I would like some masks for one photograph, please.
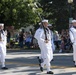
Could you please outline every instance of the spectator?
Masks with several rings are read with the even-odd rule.
[[[9,30],[7,30],[7,41],[8,47],[10,47],[10,43],[11,33],[10,34]]]
[[[54,42],[56,46],[56,48],[59,48],[59,43],[58,45],[59,41],[58,43],[59,39],[59,36],[58,31],[55,31],[54,36]]]
[[[65,41],[64,43],[64,38],[65,37],[61,36],[61,43],[59,52],[62,53],[60,52],[64,52],[64,47]]]
[[[25,43],[25,44],[29,49],[31,46],[32,37],[31,33],[28,32],[26,36]]]
[[[20,48],[23,48],[23,44],[24,38],[24,34],[25,33],[21,32],[19,34],[19,44]]]

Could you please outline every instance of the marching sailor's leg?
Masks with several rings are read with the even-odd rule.
[[[76,66],[76,45],[73,45],[73,57],[75,68]]]
[[[0,69],[8,69],[5,65],[5,56],[3,52],[1,54],[1,60],[2,68]]]

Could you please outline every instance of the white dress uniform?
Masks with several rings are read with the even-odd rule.
[[[55,47],[54,43],[53,36],[54,35],[52,31],[50,30],[51,35],[51,39],[52,47],[53,53],[55,51]]]
[[[5,63],[4,65],[5,61],[6,51],[6,35],[4,31],[3,32],[2,34],[1,32],[1,36],[0,47],[0,58],[2,65],[2,67],[5,67]]]
[[[54,35],[52,30],[50,30],[51,36],[51,41],[53,53],[55,50],[54,39]],[[52,25],[53,24],[48,24],[48,27],[51,27]]]
[[[70,35],[71,42],[73,43],[73,59],[76,63],[76,28],[72,27],[71,27],[69,31]],[[76,64],[75,63],[75,65],[76,65]]]
[[[40,47],[41,51],[41,58],[43,59],[43,63],[41,63],[41,65],[43,68],[46,63],[47,71],[50,71],[50,62],[53,58],[53,54],[52,47],[51,48],[52,44],[50,43],[51,41],[51,34],[49,28],[47,32],[46,30],[47,38],[49,40],[48,43],[45,43],[45,38],[44,29],[43,28],[39,28],[38,30],[37,28],[35,35],[33,36],[37,39],[39,47]],[[48,32],[49,32],[49,33],[48,34]]]
[[[5,67],[5,62],[6,50],[6,40],[7,42],[6,38],[6,34],[3,30],[4,24],[2,23],[0,23],[0,60],[2,65],[2,69],[9,69]]]

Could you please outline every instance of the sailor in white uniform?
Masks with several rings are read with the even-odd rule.
[[[43,63],[42,61],[40,65],[40,69],[42,72],[45,64],[47,69],[47,74],[53,74],[53,73],[50,68],[51,64],[50,66],[50,63],[53,58],[52,44],[50,43],[51,41],[51,36],[50,29],[48,27],[48,20],[44,20],[46,19],[42,20],[42,27],[38,28],[35,33],[34,37],[37,39],[39,46],[41,50],[41,58],[43,59]]]
[[[72,43],[73,49],[73,59],[75,63],[75,68],[76,66],[76,20],[72,20],[72,26],[69,30],[70,38]]]
[[[8,69],[5,65],[5,61],[6,51],[6,34],[3,29],[4,29],[4,24],[2,23],[0,23],[0,59],[2,66],[2,68],[0,68],[5,70]]]
[[[53,30],[52,25],[53,24],[48,24],[48,26],[50,30],[51,36],[51,41],[53,53],[55,51],[55,47],[54,40],[54,34],[52,28]]]

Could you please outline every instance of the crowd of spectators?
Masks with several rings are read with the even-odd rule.
[[[55,31],[54,36],[55,41],[54,39],[54,42],[57,50],[58,48],[59,50],[59,52],[70,52],[71,49],[72,51],[72,45],[70,40],[69,31],[68,29],[64,30],[64,29],[60,31],[62,32],[58,33],[58,31]]]
[[[28,32],[21,31],[16,33],[15,32],[15,37],[13,38],[11,38],[11,34],[8,30],[7,33],[8,31],[7,36],[7,47],[10,48],[17,48],[15,47],[24,48],[38,48],[37,40],[34,38],[34,32],[32,32],[31,30]],[[61,30],[61,32],[56,31],[52,32],[54,33],[53,38],[55,46],[55,49],[58,50],[60,51],[58,52],[70,52],[70,51],[72,48],[69,35],[69,30],[68,29],[64,30],[65,29]]]
[[[7,48],[18,48],[16,47],[21,48],[38,48],[37,40],[35,39],[33,35],[35,35],[33,34],[35,33],[30,30],[29,32],[25,31],[27,32],[21,31],[20,31],[14,34],[14,37],[12,37],[10,32],[8,30],[7,33]]]

